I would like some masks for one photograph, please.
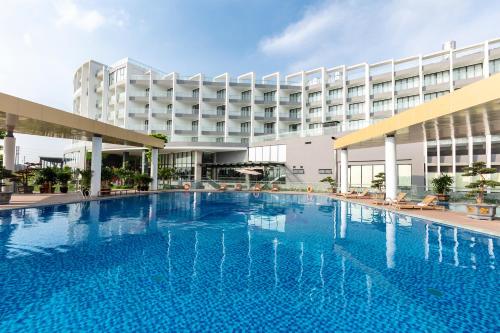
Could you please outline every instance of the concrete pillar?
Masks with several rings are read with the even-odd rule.
[[[396,153],[396,148],[395,137],[387,135],[385,139],[385,177],[386,195],[386,199],[395,199],[397,194],[397,176]]]
[[[13,128],[11,127],[7,129],[7,133],[5,138],[4,139],[4,149],[3,166],[8,170],[14,171],[15,169],[15,152],[16,140],[13,134]]]
[[[143,151],[141,155],[141,173],[143,173],[143,175],[146,171],[146,164],[147,160],[146,155],[146,151]]]
[[[345,148],[341,150],[340,167],[340,185],[341,193],[346,193],[348,190],[348,161],[347,148]]]
[[[122,166],[123,168],[127,165],[126,164],[129,160],[130,153],[128,152],[123,152],[122,157]]]
[[[92,140],[92,151],[91,168],[92,174],[91,179],[91,183],[90,196],[97,196],[101,188],[101,178],[102,156],[102,137],[98,136],[94,136]]]
[[[194,168],[194,182],[197,182],[201,181],[202,175],[202,166],[201,168],[202,160],[202,152],[197,151],[195,152],[194,153],[194,162],[193,160]]]
[[[151,164],[150,175],[152,179],[151,186],[151,190],[157,190],[158,188],[158,151],[157,147],[152,149],[151,158]]]

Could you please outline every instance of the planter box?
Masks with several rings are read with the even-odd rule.
[[[32,194],[34,189],[34,186],[25,186],[23,185],[18,187],[18,192],[21,193],[28,194]]]
[[[446,194],[436,194],[436,198],[437,197],[439,202],[449,202],[450,196]]]
[[[474,219],[483,220],[493,220],[496,214],[496,205],[480,204],[467,204],[467,216]]]
[[[12,192],[0,192],[0,205],[5,204],[9,204],[12,194]]]

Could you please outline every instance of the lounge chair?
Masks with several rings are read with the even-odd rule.
[[[407,202],[406,198],[407,194],[408,193],[403,192],[399,192],[396,197],[395,199],[389,199],[373,201],[372,203],[376,205],[386,205],[397,204]]]
[[[366,189],[359,193],[347,194],[343,197],[348,198],[366,199],[371,197],[371,196],[368,189]]]
[[[277,184],[272,184],[272,186],[271,191],[274,192],[278,192],[279,190],[279,186],[278,188]]]
[[[426,209],[431,210],[445,210],[444,206],[437,205],[435,204],[438,199],[435,195],[427,195],[422,201],[418,203],[404,202],[393,204],[391,205],[397,209],[418,209],[422,210]]]
[[[218,190],[221,191],[226,191],[227,189],[227,184],[222,184],[220,185]]]
[[[339,193],[334,193],[331,195],[341,197],[346,197],[346,196],[355,194],[355,191],[353,190],[351,190],[345,193],[343,193],[337,192]]]
[[[242,191],[242,185],[240,184],[236,184],[235,187],[235,191]]]
[[[259,184],[255,184],[254,189],[253,187],[253,191],[261,192],[260,191],[262,190],[262,186]]]

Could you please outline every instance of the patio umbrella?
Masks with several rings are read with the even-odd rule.
[[[245,169],[238,169],[234,170],[236,171],[243,174],[254,175],[261,175],[261,173],[253,170]]]

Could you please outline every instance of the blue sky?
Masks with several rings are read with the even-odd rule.
[[[70,110],[72,103],[72,77],[76,68],[89,58],[109,64],[127,56],[168,72],[176,71],[184,75],[203,72],[209,76],[227,72],[234,76],[251,70],[261,75],[277,71],[286,73],[302,69],[377,61],[438,50],[444,41],[454,39],[461,46],[500,36],[500,1],[479,2],[472,0],[392,0],[388,1],[320,0],[309,1],[287,0],[183,0],[146,1],[48,0],[3,0],[0,18],[0,91]],[[21,153],[31,159],[38,154],[61,155],[62,144],[49,139],[43,140],[20,137]]]

